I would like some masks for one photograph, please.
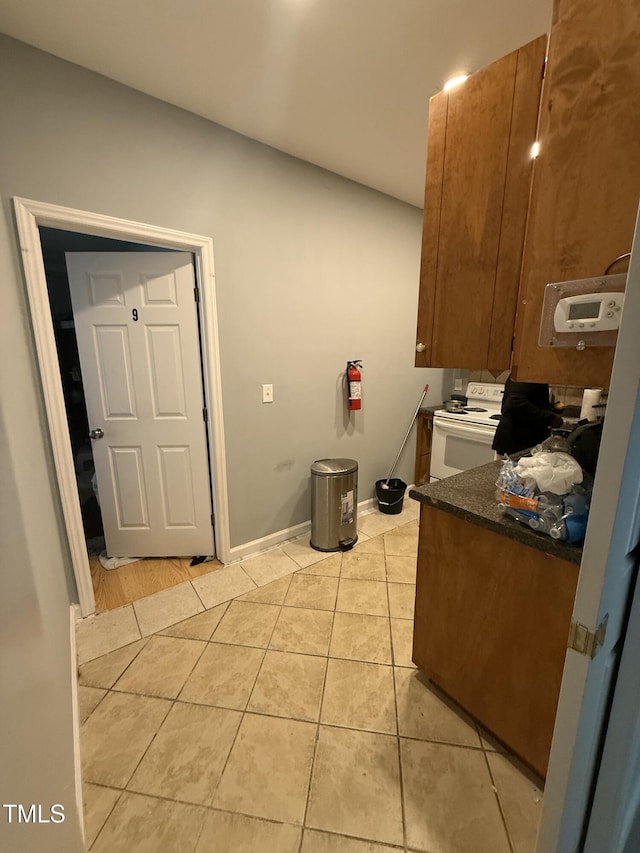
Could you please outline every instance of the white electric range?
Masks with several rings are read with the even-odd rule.
[[[438,409],[433,415],[433,432],[431,456],[430,481],[438,480],[484,464],[498,458],[491,447],[500,415],[504,384],[470,382],[467,389],[467,403],[463,411],[453,412]]]

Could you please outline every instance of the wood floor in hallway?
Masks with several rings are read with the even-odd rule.
[[[97,612],[114,609],[192,579],[221,569],[224,565],[216,560],[190,567],[190,558],[147,558],[110,570],[103,568],[97,556],[89,559]]]

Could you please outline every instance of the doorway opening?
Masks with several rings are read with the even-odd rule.
[[[185,557],[143,558],[118,557],[108,554],[93,450],[87,406],[66,257],[68,253],[125,253],[176,252],[170,249],[43,227],[39,231],[54,333],[55,337],[83,526],[97,611],[114,609],[151,594],[178,584],[221,566],[213,554],[191,566],[191,560]]]
[[[22,199],[14,199],[16,217],[53,455],[73,569],[77,584],[81,614],[86,617],[97,610],[87,550],[87,540],[99,537],[103,514],[91,472],[94,467],[93,452],[86,442],[88,427],[86,409],[80,410],[85,390],[79,382],[77,347],[73,343],[73,314],[69,315],[69,298],[59,288],[60,276],[66,274],[66,265],[60,262],[65,251],[187,252],[193,260],[188,264],[195,277],[198,299],[196,311],[200,335],[197,372],[208,417],[209,433],[205,442],[213,505],[213,524],[219,565],[229,561],[229,531],[219,355],[212,245],[211,239],[106,216]],[[151,577],[151,589],[134,595],[138,597],[183,581],[174,562],[152,567],[146,559],[131,565],[131,572],[136,565]],[[191,568],[189,575],[201,574],[214,566],[203,564]],[[50,269],[51,286],[47,282],[45,258]],[[49,289],[55,291],[50,302]]]

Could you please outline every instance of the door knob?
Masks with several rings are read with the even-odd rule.
[[[95,428],[97,429],[92,429],[89,434],[90,438],[93,440],[101,439],[104,435],[104,431],[100,428]]]
[[[416,352],[420,353],[424,351],[427,347],[421,342],[417,342],[416,347]]]

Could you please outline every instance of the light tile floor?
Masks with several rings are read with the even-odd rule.
[[[543,796],[532,780],[468,718],[430,687],[410,662],[417,539],[417,505],[410,501],[399,516],[372,514],[359,519],[360,542],[350,553],[325,555],[312,550],[303,539],[147,599],[78,626],[81,733],[87,849],[97,853],[381,853],[399,850],[429,853],[532,853]]]

